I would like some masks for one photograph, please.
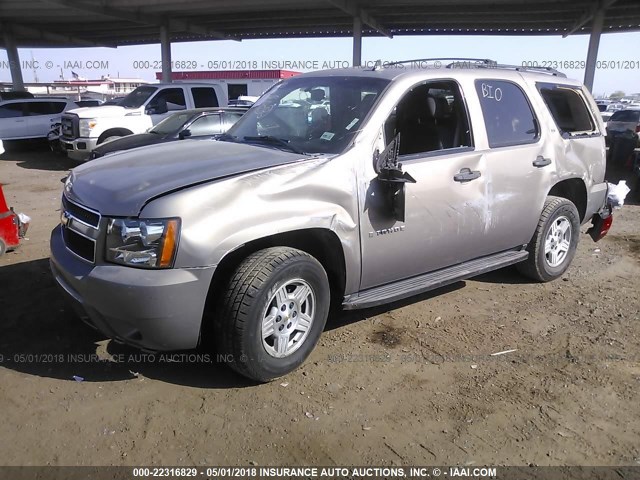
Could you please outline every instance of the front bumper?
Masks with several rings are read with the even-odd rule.
[[[67,156],[72,159],[78,161],[85,161],[88,159],[91,152],[97,146],[98,138],[83,138],[81,137],[73,140],[62,137],[60,139],[60,143],[63,149],[67,151]]]
[[[61,227],[57,226],[52,232],[50,244],[51,248],[51,268],[54,278],[65,293],[77,314],[86,322],[109,337],[130,345],[148,350],[163,351],[191,349],[198,345],[206,299],[214,271],[214,267],[186,269],[151,270],[115,265],[93,265],[79,258],[67,249],[62,238]]]

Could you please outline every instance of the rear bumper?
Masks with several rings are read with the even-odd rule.
[[[599,206],[595,212],[589,216],[585,216],[585,220],[591,220],[591,227],[587,230],[587,234],[589,234],[595,243],[606,236],[613,222],[613,209],[609,203],[608,198],[608,185],[605,181],[603,184],[597,184],[598,187],[593,197],[589,196],[590,204],[593,199],[593,206],[595,207]],[[605,185],[603,199],[600,201],[601,193],[601,185]]]
[[[587,202],[585,214],[583,220],[583,224],[589,222],[593,216],[601,212],[604,207],[605,209],[607,202],[607,198],[608,186],[607,182],[602,182],[591,186],[587,196]]]
[[[84,161],[88,159],[91,152],[97,145],[98,138],[79,138],[71,140],[70,139],[60,138],[60,143],[63,149],[66,150],[67,156],[72,159],[78,161]]]
[[[198,345],[205,304],[214,268],[154,270],[147,270],[115,265],[92,265],[80,259],[67,249],[58,226],[51,234],[51,258],[50,263],[53,276],[78,315],[87,323],[109,337],[130,345],[148,350],[165,351],[189,349]]]

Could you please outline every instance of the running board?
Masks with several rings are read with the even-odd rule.
[[[526,260],[528,256],[527,250],[510,250],[466,262],[429,273],[368,289],[358,293],[346,296],[343,302],[343,309],[350,310],[372,307],[410,297],[421,293],[439,288],[472,277]]]

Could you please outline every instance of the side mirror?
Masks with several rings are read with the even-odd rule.
[[[184,139],[192,136],[192,134],[190,130],[189,129],[185,129],[185,130],[180,131],[178,136],[180,140],[184,140]]]
[[[374,169],[378,175],[374,180],[384,199],[384,204],[391,214],[396,220],[404,222],[405,218],[405,183],[416,183],[416,180],[408,173],[402,171],[402,164],[397,161],[399,151],[400,139],[400,133],[399,132],[382,153],[376,150],[373,157]]]
[[[402,171],[402,164],[397,161],[400,143],[400,133],[398,133],[381,154],[377,149],[374,155],[374,169],[378,176],[378,180],[385,182],[396,183],[416,183],[416,180],[409,174]]]

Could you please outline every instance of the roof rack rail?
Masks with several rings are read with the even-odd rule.
[[[497,65],[496,61],[489,59],[468,58],[450,57],[440,57],[436,58],[426,58],[414,59],[385,63],[383,64],[379,59],[376,63],[372,69],[375,70],[389,66],[405,64],[411,63],[426,62],[441,62],[445,61],[474,63],[474,64],[479,66],[484,65]]]
[[[530,71],[543,73],[547,73],[551,75],[566,78],[565,74],[555,69],[548,67],[524,66],[501,64],[494,60],[489,59],[467,58],[445,57],[439,58],[428,58],[407,60],[385,63],[383,64],[381,60],[376,61],[371,70],[375,71],[389,66],[425,62],[435,62],[452,61],[446,65],[446,68],[488,68],[507,69],[519,71]]]
[[[513,69],[517,71],[530,71],[542,73],[546,73],[551,75],[560,77],[567,78],[566,74],[550,67],[534,66],[528,66],[506,65],[497,65],[496,69],[497,68],[508,69]]]

